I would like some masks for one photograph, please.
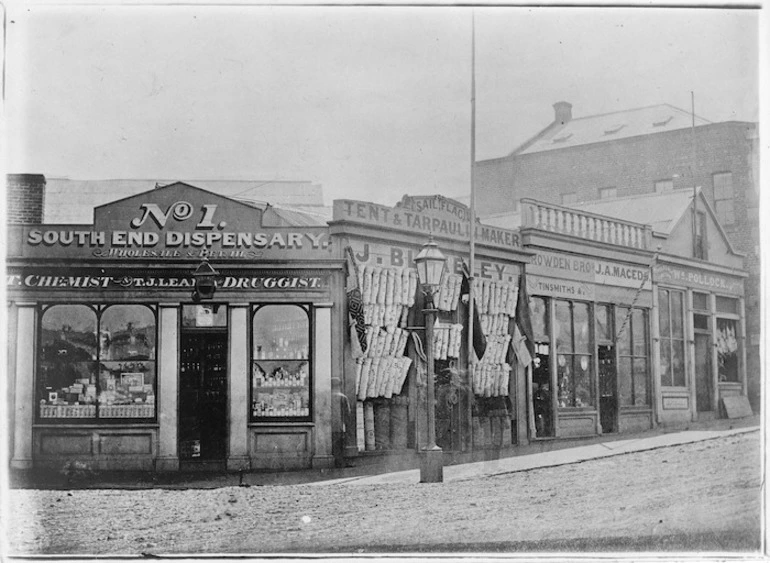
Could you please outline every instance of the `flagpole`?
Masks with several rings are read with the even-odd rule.
[[[475,11],[471,9],[472,22],[471,37],[471,120],[470,143],[470,223],[469,242],[470,246],[469,269],[469,293],[468,352],[468,369],[467,373],[469,392],[469,402],[466,417],[467,429],[469,433],[469,441],[472,449],[472,403],[471,399],[473,394],[472,359],[475,353],[474,346],[474,335],[475,281],[475,257],[476,215],[475,188],[475,138],[476,116],[475,52]]]
[[[696,164],[695,126],[694,93],[694,91],[691,91],[691,117],[692,121],[691,132],[691,139],[692,161],[691,165],[692,171],[693,194],[692,211],[692,238],[693,258],[698,257],[697,240],[697,199]]]

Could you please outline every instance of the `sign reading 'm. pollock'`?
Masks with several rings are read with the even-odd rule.
[[[699,269],[686,267],[679,267],[668,264],[657,264],[654,269],[655,281],[660,284],[666,284],[679,285],[707,291],[737,295],[743,295],[744,289],[743,277],[734,277]]]
[[[271,211],[266,211],[184,184],[178,183],[94,208],[94,225],[36,225],[11,227],[9,234],[8,256],[27,258],[77,258],[165,260],[206,258],[231,260],[327,258],[332,250],[328,226],[310,226],[294,227],[282,226],[282,221]]]
[[[372,226],[377,226],[424,234],[431,234],[457,240],[468,241],[470,236],[470,221],[466,219],[467,215],[461,211],[460,203],[447,204],[446,198],[434,198],[412,202],[407,206],[388,207],[372,203],[352,200],[334,200],[333,219],[337,221],[347,221]],[[476,242],[487,246],[508,249],[521,249],[519,232],[477,223],[475,227]]]
[[[5,278],[6,288],[10,290],[62,290],[79,291],[83,290],[142,291],[191,291],[194,287],[194,281],[191,275],[175,271],[162,270],[127,274],[123,271],[106,271],[102,269],[30,268],[9,268]],[[262,271],[247,270],[223,272],[216,282],[218,291],[326,291],[329,287],[329,274],[324,272]]]

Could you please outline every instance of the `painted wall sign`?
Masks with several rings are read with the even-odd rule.
[[[127,275],[124,271],[113,271],[98,269],[9,268],[5,277],[6,289],[55,291],[60,290],[80,290],[84,291],[109,290],[191,291],[195,285],[191,275],[177,271],[160,271]],[[300,273],[288,271],[252,271],[224,272],[217,280],[217,291],[323,291],[329,288],[329,274],[325,272]]]
[[[388,207],[371,203],[352,200],[334,200],[333,219],[337,221],[345,220],[370,226],[374,225],[427,235],[431,234],[457,240],[468,241],[470,236],[470,222],[444,210],[438,213],[428,207],[421,207],[421,212],[405,207]],[[521,249],[519,232],[485,225],[477,224],[475,233],[477,244],[506,249]]]
[[[411,247],[382,243],[375,243],[352,240],[350,244],[356,260],[359,264],[389,267],[415,267],[413,260],[420,250],[420,246]],[[480,279],[487,279],[505,282],[516,282],[520,273],[520,267],[514,264],[488,260],[477,256],[475,262],[475,276]],[[462,274],[462,259],[468,264],[469,259],[468,255],[461,255],[448,252],[444,252],[448,261],[447,267],[449,272]]]
[[[396,206],[402,208],[418,212],[439,213],[443,213],[462,221],[470,221],[470,208],[467,206],[455,200],[440,195],[424,196],[411,196],[405,195],[402,199]]]
[[[538,250],[532,260],[527,266],[527,271],[535,274],[575,281],[581,281],[604,285],[632,288],[650,291],[652,287],[649,268],[593,258],[589,258],[542,250]]]
[[[527,288],[529,295],[534,295],[549,296],[558,298],[584,300],[593,301],[595,298],[595,286],[592,284],[578,281],[537,276],[528,273],[526,277],[527,283]]]
[[[669,284],[683,286],[721,293],[727,293],[735,295],[743,295],[744,291],[743,278],[732,278],[724,275],[693,268],[680,267],[667,264],[657,264],[654,269],[655,282],[661,284]]]
[[[271,258],[301,258],[328,257],[332,250],[328,227],[274,227],[262,225],[263,212],[259,209],[183,184],[175,184],[95,208],[95,223],[89,226],[43,225],[12,227],[9,237],[8,255],[27,258],[86,257],[105,259],[131,259],[154,260],[201,259],[249,260]]]
[[[662,399],[663,409],[670,410],[689,410],[689,400],[687,396],[682,396],[668,397],[664,396]]]

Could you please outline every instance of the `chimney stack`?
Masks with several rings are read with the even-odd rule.
[[[560,101],[553,104],[555,115],[555,122],[559,123],[563,125],[570,121],[572,118],[572,105],[568,102],[564,101]]]
[[[23,224],[43,224],[46,178],[41,174],[7,174],[6,178],[7,216],[8,223]]]

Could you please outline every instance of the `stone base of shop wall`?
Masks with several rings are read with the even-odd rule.
[[[323,456],[314,456],[312,459],[312,469],[333,468],[335,465],[335,460],[334,456],[330,455],[325,455]]]
[[[11,469],[17,470],[22,470],[31,469],[33,466],[33,459],[12,459],[10,463]]]
[[[247,456],[232,456],[227,458],[226,467],[228,471],[247,471],[251,469],[251,459]]]
[[[179,471],[180,466],[179,457],[168,457],[166,458],[158,458],[156,461],[156,472],[175,472]]]

